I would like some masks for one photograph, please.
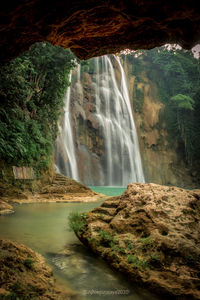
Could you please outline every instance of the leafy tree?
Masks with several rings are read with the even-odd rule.
[[[54,47],[48,43],[44,42],[34,44],[29,51],[12,61],[7,65],[1,68],[0,73],[0,80],[1,84],[0,93],[1,100],[0,107],[0,158],[14,165],[23,166],[33,166],[38,171],[42,170],[48,167],[53,149],[53,142],[57,133],[57,124],[63,105],[63,101],[66,90],[69,85],[69,74],[72,68],[77,64],[74,56],[71,52],[60,47]]]
[[[194,110],[194,106],[193,108],[195,102],[194,101],[190,96],[185,95],[181,94],[178,94],[174,96],[169,99],[171,100],[175,103],[175,107],[176,105],[178,109],[181,109],[186,111],[189,110]]]

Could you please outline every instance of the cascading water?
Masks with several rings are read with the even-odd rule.
[[[80,68],[76,70],[76,81],[72,85],[72,91],[67,93],[73,97],[73,103],[70,108],[73,116],[73,125],[68,124],[69,118],[69,100],[66,96],[67,107],[66,112],[68,114],[67,119],[63,124],[64,127],[60,136],[65,140],[65,144],[74,153],[73,159],[69,159],[69,165],[63,172],[60,166],[60,162],[56,159],[56,164],[65,175],[75,177],[68,169],[74,169],[75,161],[75,153],[79,168],[79,179],[84,183],[90,185],[124,186],[131,182],[144,182],[144,178],[137,135],[132,112],[126,80],[124,71],[119,57],[102,56],[92,60],[93,65],[93,69],[88,80],[88,75],[82,80],[80,80]],[[76,151],[75,151],[73,139],[70,143],[69,138],[65,139],[68,129],[72,140],[72,127],[74,128]],[[59,152],[58,142],[56,153]]]
[[[59,128],[59,134],[56,141],[56,152],[55,150],[56,155],[55,159],[56,165],[55,164],[56,171],[58,171],[76,180],[79,180],[77,164],[74,145],[72,128],[71,124],[70,115],[70,101],[71,87],[68,87],[67,90],[65,98],[64,117],[62,122],[63,124]],[[72,73],[70,73],[69,78],[70,83],[71,81]]]
[[[106,163],[104,168],[105,170],[106,181],[107,185],[126,185],[131,182],[144,182],[144,178],[138,142],[136,130],[133,118],[125,76],[119,57],[114,57],[120,69],[121,81],[121,87],[118,87],[114,67],[109,56],[103,56],[96,59],[96,114],[103,129],[105,140]]]

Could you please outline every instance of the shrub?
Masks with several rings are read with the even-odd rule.
[[[95,237],[89,237],[88,240],[91,244],[98,246],[100,245],[100,244],[99,240],[94,238]]]
[[[127,248],[127,250],[132,250],[133,248],[133,244],[131,240],[127,239],[125,241]]]
[[[32,257],[28,256],[24,261],[24,265],[29,269],[32,269],[35,262],[35,261]]]
[[[118,243],[118,239],[115,233],[114,235],[113,235],[106,231],[102,230],[100,230],[99,233],[99,235],[101,239],[101,241],[104,246],[108,246],[112,248],[113,248],[114,244]]]
[[[120,246],[116,246],[116,251],[120,254],[125,254],[125,252],[126,252],[124,248]]]
[[[11,61],[8,65],[4,65],[0,70],[0,82],[1,86],[0,93],[0,157],[5,161],[15,166],[32,166],[36,171],[36,176],[40,177],[41,173],[49,167],[53,150],[53,143],[57,134],[58,127],[57,123],[64,104],[64,97],[67,88],[70,84],[69,79],[70,70],[76,65],[74,56],[71,52],[60,47],[55,47],[46,42],[34,44],[29,51]]]
[[[140,238],[139,241],[140,242],[142,243],[142,248],[145,249],[150,248],[153,244],[152,238],[151,235],[145,238]]]
[[[131,254],[127,256],[128,263],[131,264],[132,264],[133,268],[147,268],[149,267],[149,263],[147,261],[141,260],[134,256],[134,255]]]
[[[79,235],[83,230],[84,224],[85,226],[86,215],[85,213],[71,212],[68,217],[68,222],[70,229],[74,231],[75,233]]]

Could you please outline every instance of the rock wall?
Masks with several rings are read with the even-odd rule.
[[[157,86],[147,75],[145,71],[145,64],[143,70],[136,76],[132,75],[135,66],[131,64],[129,64],[125,57],[123,62],[128,80],[130,96],[132,101],[134,117],[137,128],[138,135],[146,182],[149,182],[190,187],[195,187],[195,184],[189,170],[186,166],[184,161],[179,156],[176,143],[174,143],[174,148],[170,147],[168,140],[168,134],[166,130],[166,125],[163,117],[164,109],[164,105],[159,99]]]
[[[60,0],[48,3],[44,0],[20,1],[14,0],[5,2],[1,10],[1,44],[0,53],[2,61],[7,61],[28,49],[33,43],[41,41],[48,41],[55,45],[59,45],[65,48],[71,48],[76,55],[81,59],[85,59],[96,56],[111,53],[115,53],[123,49],[150,49],[168,43],[178,43],[186,48],[190,48],[199,42],[200,26],[200,16],[198,3],[194,0],[189,1],[185,0],[174,2],[168,1],[164,2],[160,0],[146,1],[140,1],[134,0],[130,1],[112,0],[108,2],[100,0],[91,1],[83,0],[66,1]]]
[[[3,160],[0,160],[0,183],[5,184],[10,184],[13,186],[22,190],[27,190],[36,191],[41,190],[42,186],[51,183],[53,179],[54,173],[54,161],[52,156],[51,162],[49,166],[46,170],[42,171],[39,177],[35,174],[37,170],[36,169],[33,175],[33,179],[16,179],[13,170],[13,165]],[[1,191],[0,194],[1,196]]]
[[[159,98],[157,85],[147,75],[145,71],[145,62],[143,61],[143,68],[134,73],[136,66],[130,62],[124,55],[121,60],[125,71],[129,89],[129,93],[139,140],[145,178],[147,182],[152,182],[160,184],[174,185],[184,187],[194,187],[198,185],[193,180],[192,172],[186,167],[185,163],[179,154],[176,142],[171,146],[164,119],[164,111],[165,107]],[[93,182],[94,185],[105,184],[101,179],[105,177],[104,165],[106,164],[105,153],[105,142],[101,127],[95,114],[95,101],[94,74],[91,67],[86,71],[74,72],[72,78],[70,101],[71,120],[72,124],[75,146],[76,156],[79,173],[79,179],[86,184]],[[120,70],[114,60],[113,63],[117,83],[120,87],[121,77]],[[63,157],[62,146],[59,151]]]
[[[85,73],[84,65],[79,73],[76,69],[72,77],[72,83],[70,91],[70,100],[71,128],[73,128],[74,143],[79,176],[79,180],[85,184],[90,185],[102,185],[119,186],[126,185],[132,181],[136,181],[143,182],[143,177],[140,157],[139,153],[135,127],[132,121],[131,111],[128,96],[126,100],[124,89],[127,88],[123,80],[123,74],[121,70],[120,64],[114,56],[108,56],[90,60]],[[69,175],[68,170],[64,170],[63,165],[70,161],[71,170],[74,166],[70,160],[71,156],[68,153],[69,161],[64,159],[62,144],[66,147],[67,139],[67,134],[65,134],[66,139],[64,143],[62,137],[61,142],[61,148],[56,146],[56,163],[63,174]],[[65,128],[66,122],[62,122],[62,132],[69,130],[69,124]],[[59,153],[61,159],[57,159]],[[68,142],[70,148],[71,141]]]
[[[71,96],[71,117],[73,126],[73,133],[74,135],[77,163],[79,171],[79,176],[80,180],[86,184],[93,182],[94,186],[99,182],[102,177],[102,170],[101,165],[104,158],[104,148],[105,150],[104,140],[100,126],[94,114],[92,114],[95,110],[95,97],[94,90],[92,87],[92,74],[86,73],[81,74],[81,80],[82,81],[78,82],[76,77],[73,77],[74,83],[72,83]],[[102,185],[104,184],[102,181]]]

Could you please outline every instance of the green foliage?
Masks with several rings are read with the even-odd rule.
[[[131,240],[127,239],[125,241],[127,250],[132,250],[133,248],[133,244]]]
[[[141,113],[143,112],[144,96],[144,90],[142,86],[142,88],[138,88],[137,84],[137,80],[135,80],[134,97],[133,101],[134,103],[134,110],[137,112]]]
[[[108,249],[104,249],[102,253],[101,252],[101,257],[104,258],[108,253]]]
[[[34,265],[35,261],[32,257],[28,257],[24,260],[24,264],[28,269],[32,269]]]
[[[146,261],[138,259],[137,257],[131,254],[127,255],[127,260],[129,264],[132,264],[133,268],[149,268],[149,263]]]
[[[102,240],[103,241],[108,242],[113,241],[113,237],[109,232],[102,230],[100,230],[99,233],[99,235]]]
[[[169,136],[169,142],[172,146],[177,145],[177,151],[182,159],[184,159],[188,166],[200,166],[200,90],[200,68],[199,59],[195,59],[191,51],[180,50],[173,47],[167,50],[167,46],[146,51],[138,51],[128,56],[128,60],[133,66],[133,73],[136,77],[135,83],[137,84],[137,80],[142,81],[142,73],[146,72],[148,78],[155,83],[158,88],[159,99],[165,104],[165,110],[163,114]],[[134,101],[137,111],[141,112],[142,102],[142,95],[137,95],[137,89],[135,89]]]
[[[22,298],[20,298],[14,293],[12,292],[8,294],[3,296],[2,297],[3,300],[22,300]]]
[[[90,65],[89,61],[91,60],[87,60],[85,61],[81,61],[81,73],[89,73]]]
[[[120,254],[125,254],[126,252],[124,248],[120,246],[116,245],[115,248],[116,251]]]
[[[172,100],[177,107],[177,109],[192,110],[194,110],[194,103],[195,103],[193,99],[189,96],[181,94],[178,94],[174,96],[169,99]]]
[[[53,150],[53,145],[57,132],[57,124],[63,105],[63,100],[67,87],[70,84],[68,78],[70,70],[75,66],[74,56],[69,50],[65,50],[60,47],[54,47],[48,43],[35,43],[30,50],[1,68],[0,73],[0,81],[1,85],[0,92],[1,101],[0,106],[0,158],[11,164],[19,166],[32,166],[39,171],[48,168]]]
[[[95,59],[92,58],[86,61],[81,61],[81,73],[85,73],[94,74],[95,72],[96,67],[95,64]]]
[[[105,214],[101,213],[96,214],[99,216],[97,217],[101,220],[105,220],[104,219]]]
[[[149,247],[153,244],[153,241],[151,235],[147,236],[149,237],[143,238],[141,238],[138,240],[141,244],[142,242],[142,246],[144,250],[145,249]]]
[[[80,235],[83,230],[83,228],[85,224],[86,217],[87,217],[85,213],[71,212],[68,217],[68,224],[71,230],[73,230],[76,234]]]
[[[3,297],[2,299],[9,300],[24,300],[37,299],[40,293],[40,289],[39,291],[38,288],[33,286],[30,284],[25,285],[25,284],[19,281],[15,281],[10,287],[11,292]]]
[[[89,237],[88,240],[90,243],[96,246],[99,246],[100,245],[100,241],[97,239],[93,237]]]
[[[130,254],[127,256],[128,263],[132,263],[136,260],[135,259],[134,255]]]
[[[114,235],[113,235],[106,231],[102,230],[99,231],[99,236],[101,240],[101,242],[104,246],[113,247],[114,245],[114,244],[118,243],[118,239],[115,233]]]
[[[152,253],[151,256],[151,258],[152,260],[160,262],[161,260],[161,259],[160,255],[156,253]]]

